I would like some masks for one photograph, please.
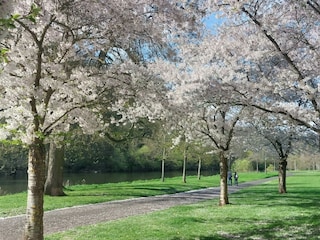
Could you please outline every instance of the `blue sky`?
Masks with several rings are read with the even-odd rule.
[[[217,31],[216,31],[218,26],[222,24],[224,20],[216,17],[216,14],[212,13],[214,14],[211,14],[205,17],[203,21],[207,28],[211,30],[211,31],[214,35]]]

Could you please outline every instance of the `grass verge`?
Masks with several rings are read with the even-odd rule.
[[[62,233],[46,236],[46,240],[78,240],[91,239],[98,240],[107,239],[130,240],[136,239],[153,240],[162,239],[175,240],[182,239],[213,240],[232,239],[310,239],[320,239],[320,214],[319,210],[320,204],[319,198],[320,194],[320,172],[310,172],[306,173],[298,173],[288,178],[287,182],[288,194],[277,194],[277,179],[261,185],[244,189],[230,196],[230,205],[218,208],[216,199],[195,204],[175,207],[166,210],[96,225],[78,228]]]
[[[199,181],[196,176],[187,176],[187,183],[182,183],[182,177],[167,178],[164,183],[158,179],[139,181],[102,184],[80,185],[71,186],[66,189],[67,196],[61,197],[55,197],[45,196],[44,203],[44,210],[49,210],[80,205],[97,203],[110,201],[149,196],[174,193],[195,189],[211,187],[219,185],[219,175],[210,176],[203,177]],[[12,216],[26,213],[26,202],[27,194],[25,192],[11,195],[0,196],[0,217]],[[274,176],[276,173],[270,173],[266,174],[262,173],[240,173],[239,183]]]

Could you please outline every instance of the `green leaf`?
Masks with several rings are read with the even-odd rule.
[[[11,17],[7,19],[0,19],[0,29],[11,28],[15,28],[14,21],[12,17]]]
[[[36,23],[36,20],[34,16],[30,15],[26,17],[28,18],[27,19],[34,23]]]
[[[19,14],[15,14],[10,17],[14,20],[15,20],[20,18],[21,16]]]
[[[7,54],[9,51],[9,49],[5,48],[1,48],[0,51],[0,62],[8,62]]]
[[[37,4],[32,4],[30,12],[30,13],[25,17],[29,20],[34,23],[36,23],[36,18],[39,14],[41,12],[41,8],[36,5]]]

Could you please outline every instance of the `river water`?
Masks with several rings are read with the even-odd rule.
[[[65,184],[72,185],[80,184],[85,182],[87,184],[97,184],[108,183],[122,182],[138,180],[161,179],[161,172],[138,172],[126,173],[120,172],[122,173],[65,173],[64,178]],[[22,192],[27,190],[27,174],[15,174],[17,175],[4,176],[0,176],[0,196],[3,195],[17,193]],[[166,172],[165,177],[169,177],[182,176],[182,173],[179,171]],[[207,171],[201,173],[205,176],[211,175],[214,173]],[[196,171],[192,171],[187,173],[187,175],[197,175]]]

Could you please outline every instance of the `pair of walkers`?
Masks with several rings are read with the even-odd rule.
[[[230,171],[228,171],[228,185],[232,186],[232,172]],[[234,180],[234,184],[237,185],[238,185],[238,175],[236,171],[233,176]]]

